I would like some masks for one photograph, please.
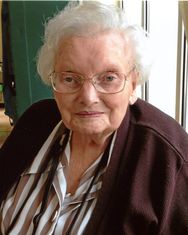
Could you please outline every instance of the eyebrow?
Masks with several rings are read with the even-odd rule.
[[[118,72],[122,71],[122,67],[116,64],[108,64],[106,65],[105,65],[103,69],[99,72],[97,72],[97,74],[105,72]],[[73,69],[68,69],[62,72],[64,72],[73,73],[83,75],[83,74]]]
[[[122,70],[122,68],[120,66],[113,64],[109,65],[107,65],[105,69],[104,68],[103,72],[116,71],[117,72]]]

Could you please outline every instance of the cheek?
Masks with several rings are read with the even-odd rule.
[[[61,113],[61,107],[63,106],[63,102],[62,95],[58,93],[54,92],[54,97],[58,107],[58,108]]]
[[[126,95],[128,94],[123,94],[119,93],[121,94],[116,94],[116,97],[111,97],[111,103],[110,101],[107,105],[110,111],[109,120],[111,124],[112,125],[117,128],[118,128],[122,121],[126,113],[127,107],[129,103],[129,96]]]
[[[71,105],[67,106],[68,103],[69,105],[71,101],[68,99],[67,98],[67,97],[62,95],[58,93],[54,93],[54,97],[57,104],[57,105],[62,117],[62,120],[64,121],[70,116],[70,112],[69,108],[70,106]]]
[[[116,125],[117,129],[121,123],[123,119],[126,114],[127,108],[130,102],[130,99],[134,91],[133,83],[131,82],[129,83],[127,83],[127,85],[123,91],[119,93],[115,94],[115,96],[113,97],[111,97],[111,101],[110,105],[111,109],[110,120],[113,125]]]

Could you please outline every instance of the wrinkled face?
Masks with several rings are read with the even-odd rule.
[[[115,94],[103,94],[98,92],[90,82],[85,82],[81,89],[77,92],[72,94],[62,94],[54,91],[54,95],[64,123],[68,128],[81,134],[91,135],[100,134],[102,135],[111,133],[119,127],[125,115],[129,101],[134,91],[135,87],[134,70],[129,76],[123,91]],[[90,37],[77,37],[77,36],[61,41],[59,49],[56,56],[55,71],[58,72],[67,71],[84,75],[87,78],[108,71],[114,71],[127,74],[134,65],[133,62],[133,51],[132,46],[128,38],[126,39],[120,34],[116,32],[110,32]]]

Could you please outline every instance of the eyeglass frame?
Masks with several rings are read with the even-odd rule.
[[[95,85],[96,85],[96,81],[93,81],[95,77],[102,75],[106,73],[108,73],[108,71],[104,72],[99,74],[93,75],[92,77],[88,77],[78,73],[70,72],[66,72],[62,71],[57,73],[65,73],[69,74],[76,75],[79,77],[81,82],[80,85],[79,89],[75,90],[77,91],[69,92],[63,92],[59,90],[56,89],[54,84],[54,80],[56,72],[54,71],[51,73],[49,77],[53,90],[59,93],[64,94],[73,94],[79,91],[80,91],[83,86],[85,82],[85,81],[89,81],[94,87],[97,92],[104,94],[114,94],[122,92],[124,90],[126,81],[128,81],[127,77],[129,77],[132,72],[136,69],[136,68],[135,64],[129,71],[127,74],[125,74],[121,72],[113,71],[114,72],[112,73],[120,74],[124,76],[124,83],[122,88],[116,92],[103,92],[98,90]],[[111,71],[109,71],[109,72],[113,72]]]

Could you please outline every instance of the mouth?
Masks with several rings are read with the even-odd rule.
[[[103,113],[104,112],[94,111],[83,111],[75,113],[75,115],[80,117],[85,118],[92,117],[90,118],[94,117],[98,117],[102,115]]]

